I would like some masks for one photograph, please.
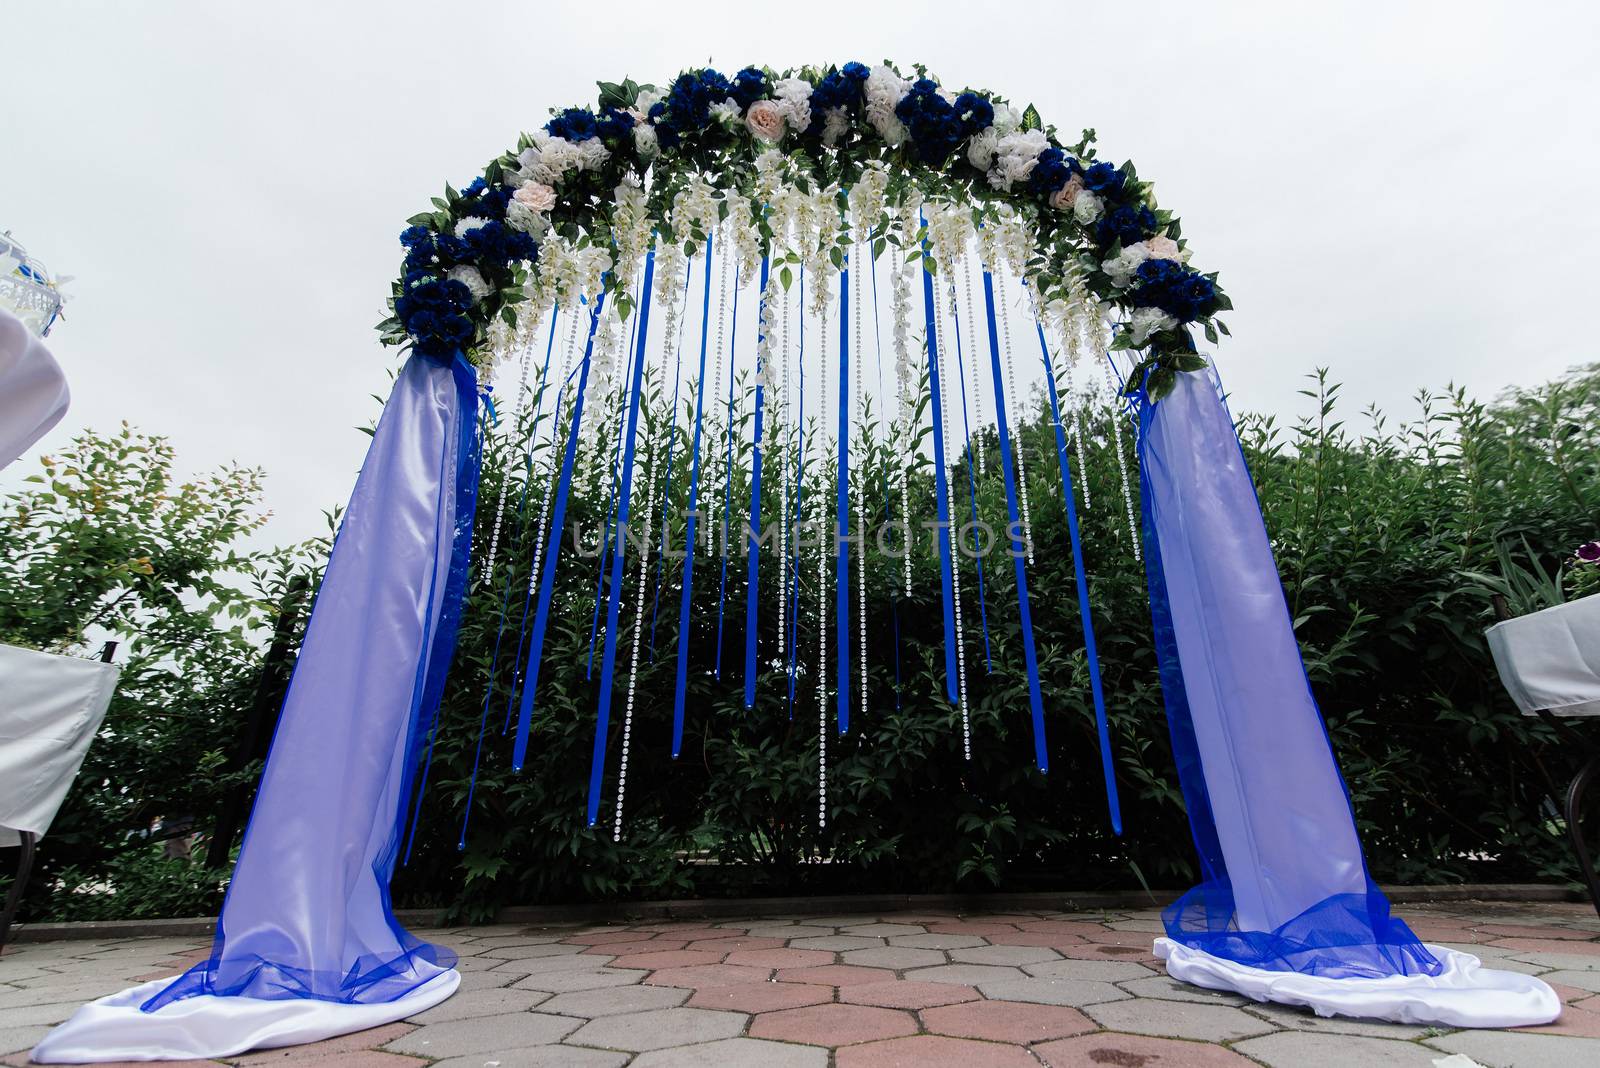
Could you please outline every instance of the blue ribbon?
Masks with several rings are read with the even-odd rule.
[[[661,588],[660,579],[664,566],[670,527],[668,512],[670,503],[673,471],[672,461],[677,437],[676,421],[681,380],[681,354],[686,315],[680,319],[674,362],[674,389],[671,407],[671,423],[665,459],[665,476],[660,511],[662,527],[653,583],[649,652],[649,661],[653,663],[658,608]],[[702,341],[703,346],[709,311],[709,288],[703,308]],[[706,282],[708,288],[711,260],[710,238],[708,234],[706,253]],[[684,283],[686,304],[690,280],[690,268],[686,266]]]
[[[953,568],[951,550],[949,495],[942,428],[942,404],[939,380],[935,301],[932,274],[925,270],[923,276],[926,344],[928,359],[932,420],[934,465],[943,606],[945,675],[947,695],[952,703],[959,701],[953,594]],[[922,244],[924,255],[928,254],[928,245],[925,239]]]
[[[838,732],[842,735],[848,733],[851,692],[849,570],[849,540],[848,488],[849,468],[849,270],[847,265],[841,272],[840,305],[840,327],[838,445],[836,492],[835,564],[836,640],[836,711]]]
[[[592,827],[597,820],[608,739],[609,722],[618,635],[620,602],[627,545],[636,436],[641,399],[654,269],[654,249],[647,257],[642,287],[644,296],[638,317],[637,343],[629,392],[629,411],[626,425],[618,508],[617,535],[611,563],[604,652],[587,803],[587,823]]]
[[[954,303],[954,291],[952,286],[952,312],[956,342],[957,378],[961,390],[962,422],[969,487],[970,515],[973,531],[974,560],[980,609],[980,620],[984,643],[986,671],[992,671],[991,643],[987,625],[986,590],[983,556],[978,547],[978,530],[979,516],[976,492],[976,455],[968,418],[968,400],[965,388],[966,377],[959,310]],[[979,358],[975,352],[972,359]]]
[[[1019,616],[1032,715],[1036,763],[1041,772],[1049,771],[1041,690],[1033,632],[1025,563],[1026,553],[1019,516],[1017,487],[1014,474],[995,310],[992,276],[988,270],[983,271],[984,292],[1002,473],[1006,493],[1011,547],[1018,601]]]
[[[702,426],[706,398],[704,390],[708,335],[707,331],[713,250],[712,238],[708,234],[706,242],[702,327],[698,374],[696,380],[696,405],[693,435],[684,560],[682,574],[671,754],[676,760],[681,750],[685,711],[690,612],[698,523],[698,501]]]
[[[600,605],[618,528],[616,522],[620,469],[619,465],[623,444],[623,425],[619,424],[610,467],[608,473],[610,477],[607,521],[596,581],[596,589],[592,615],[586,667],[586,678],[592,678],[593,660],[598,633]],[[637,338],[638,324],[635,320],[628,350],[627,376],[631,377],[634,348],[632,341]]]
[[[1081,623],[1084,631],[1086,659],[1090,678],[1109,813],[1114,833],[1121,835],[1122,825],[1108,725],[1094,633],[1068,454],[1051,359],[1041,323],[1036,319],[1036,328],[1040,343],[1058,450],[1058,458],[1075,573]]]
[[[564,525],[566,508],[572,479],[595,336],[604,302],[603,292],[593,306],[584,355],[575,394],[573,410],[539,578],[539,593],[534,627],[529,646],[513,754],[513,771],[520,771],[525,761],[532,712],[542,659],[543,647]]]
[[[762,466],[762,447],[764,391],[759,378],[762,368],[758,359],[755,399],[749,527],[747,533],[746,642],[744,668],[744,703],[746,708],[753,707],[757,676],[757,662],[759,562],[760,497]],[[764,340],[766,289],[769,278],[769,259],[764,255],[760,275],[760,299],[758,314],[758,348]]]

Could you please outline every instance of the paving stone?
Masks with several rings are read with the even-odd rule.
[[[642,970],[604,970],[600,971],[571,970],[531,975],[513,984],[514,989],[536,990],[552,993],[560,993],[617,987],[638,983],[650,974]]]
[[[1113,982],[1145,978],[1157,974],[1145,965],[1128,961],[1092,960],[1079,960],[1070,958],[1022,966],[1023,971],[1032,976],[1054,978],[1088,979]]]
[[[1014,924],[974,921],[958,921],[925,925],[928,933],[985,936],[1001,933],[1015,932],[1019,929]]]
[[[449,1057],[489,1050],[558,1042],[577,1028],[581,1021],[572,1018],[529,1012],[521,1012],[438,1023],[416,1029],[386,1044],[383,1048],[388,1051],[437,1058]]]
[[[1546,970],[1553,969],[1600,972],[1600,956],[1568,952],[1550,951],[1514,951],[1507,959],[1534,965]],[[1486,962],[1491,967],[1508,967],[1506,961],[1496,961],[1492,963]]]
[[[881,982],[894,978],[893,973],[887,970],[847,965],[827,965],[823,966],[779,970],[775,977],[780,981],[836,986],[843,986],[852,984]]]
[[[1569,954],[1594,958],[1596,966],[1600,966],[1600,942],[1553,939],[1521,938],[1494,939],[1490,944],[1496,947],[1516,950],[1511,955],[1520,957],[1526,951]]]
[[[1090,943],[1082,945],[1054,944],[1053,948],[1065,957],[1073,959],[1102,960],[1129,960],[1159,968],[1160,962],[1151,951],[1150,943],[1146,942],[1141,947]]]
[[[311,1059],[300,1059],[299,1063],[317,1068],[424,1068],[426,1061],[410,1056],[369,1049],[336,1053]],[[297,1055],[280,1049],[280,1064],[286,1058]],[[149,1062],[136,1062],[127,1068],[147,1068]],[[183,1065],[193,1065],[198,1062],[176,1062]]]
[[[497,1068],[618,1068],[628,1062],[628,1054],[563,1045],[541,1045],[507,1050],[483,1051],[473,1055],[442,1060],[433,1063],[429,1068],[486,1068],[491,1065]]]
[[[743,1032],[747,1018],[744,1014],[685,1008],[671,1008],[603,1017],[588,1022],[570,1036],[568,1043],[639,1052],[710,1042],[739,1035]]]
[[[873,936],[877,937],[908,936],[927,933],[922,925],[886,922],[866,923],[841,928],[839,934],[847,936]]]
[[[834,1000],[834,987],[792,983],[764,982],[697,989],[687,1003],[689,1007],[756,1013],[814,1005]],[[844,987],[845,991],[865,989],[865,987]],[[883,985],[905,985],[891,983]]]
[[[884,940],[875,937],[847,936],[812,937],[791,939],[788,944],[790,948],[834,952],[840,952],[873,948],[884,946]]]
[[[1272,1026],[1235,1008],[1182,1002],[1136,999],[1092,1005],[1085,1009],[1088,1015],[1108,1029],[1156,1036],[1199,1039],[1216,1042],[1233,1040],[1273,1030]]]
[[[839,988],[839,1001],[849,1003],[915,1010],[979,999],[979,993],[971,987],[947,983],[895,980],[886,982],[850,985]]]
[[[1600,1064],[1600,1040],[1539,1034],[1524,1034],[1519,1031],[1465,1031],[1439,1038],[1427,1040],[1427,1044],[1452,1053],[1462,1053],[1490,1068],[1575,1068],[1579,1066]]]
[[[1086,938],[1102,938],[1109,929],[1104,923],[1086,920],[1056,919],[1045,919],[1020,922],[1017,926],[1023,932],[1068,934]]]
[[[1550,926],[1498,923],[1488,923],[1473,927],[1477,934],[1495,937],[1589,940],[1593,938],[1592,931]]]
[[[633,985],[599,990],[578,991],[557,995],[539,1007],[542,1012],[589,1018],[677,1007],[687,1000],[691,992],[687,989],[674,987]]]
[[[935,950],[950,950],[981,946],[987,944],[984,938],[974,935],[929,933],[925,934],[894,936],[889,938],[888,942],[890,946]]]
[[[1581,989],[1600,993],[1600,972],[1578,971],[1555,971],[1541,973],[1541,977],[1547,982],[1553,984],[1560,984]]]
[[[680,939],[666,939],[642,936],[638,942],[615,942],[591,946],[583,949],[582,954],[613,956],[638,953],[661,952],[686,949],[689,945],[687,941]]]
[[[1132,1068],[1252,1068],[1252,1062],[1240,1055],[1222,1047],[1197,1042],[1132,1035],[1100,1032],[1045,1043],[1032,1047],[1032,1052],[1051,1068],[1115,1068],[1120,1065]]]
[[[1165,975],[1154,975],[1143,978],[1122,982],[1118,985],[1124,990],[1138,997],[1174,1001],[1182,1001],[1200,1004],[1231,1005],[1237,1007],[1255,1003],[1249,999],[1236,994],[1208,989],[1175,980]]]
[[[981,965],[955,964],[913,970],[906,973],[905,979],[924,982],[943,982],[974,986],[985,983],[1025,979],[1027,975],[1017,968]]]
[[[844,964],[900,970],[940,965],[947,962],[945,954],[939,951],[891,945],[868,949],[850,951],[843,954],[841,958]]]
[[[631,954],[617,957],[610,963],[614,966],[625,968],[639,968],[651,970],[719,963],[723,957],[722,953],[678,950],[676,951]]]
[[[84,1002],[79,1001],[64,1001],[9,1007],[6,988],[0,987],[0,1030],[11,1027],[36,1026],[52,1026],[63,1021],[73,1014]]]
[[[717,952],[724,954],[735,952],[781,949],[786,945],[786,939],[775,937],[754,937],[743,935],[733,934],[728,937],[697,940],[688,944],[687,949],[695,951]]]
[[[979,988],[985,997],[999,1001],[1018,1002],[1032,1002],[1042,1004],[1079,1007],[1126,999],[1131,996],[1113,984],[1100,981],[1044,977],[1027,978],[980,984]]]
[[[785,969],[824,966],[833,962],[833,954],[826,952],[778,948],[780,949],[765,949],[743,950],[728,954],[723,962],[727,964],[776,969]]]
[[[877,922],[878,917],[871,914],[853,914],[837,915],[802,916],[801,922],[838,929],[850,926],[857,926]]]
[[[1009,966],[1019,966],[1060,959],[1054,951],[1048,948],[1007,945],[992,945],[988,946],[953,950],[949,959],[957,963]]]
[[[825,1046],[838,1046],[914,1034],[918,1031],[915,1018],[906,1012],[878,1007],[832,1003],[764,1013],[755,1017],[749,1031],[752,1037]]]
[[[713,964],[661,970],[653,973],[644,981],[648,985],[655,985],[694,988],[702,988],[766,982],[772,974],[770,969],[722,964]]]
[[[1440,1058],[1439,1052],[1415,1043],[1352,1036],[1295,1031],[1287,1031],[1234,1043],[1233,1049],[1272,1068],[1385,1068],[1433,1068],[1435,1060]]]
[[[919,1035],[846,1047],[838,1050],[835,1059],[836,1068],[1037,1068],[1038,1062],[1026,1051],[1018,1047],[942,1036]]]
[[[1273,1004],[1249,1002],[1244,1011],[1263,1019],[1279,1028],[1315,1032],[1404,1040],[1412,1040],[1430,1032],[1426,1027],[1344,1017],[1320,1017],[1309,1009]]]
[[[704,1068],[709,1065],[718,1068],[825,1068],[828,1062],[828,1052],[822,1048],[744,1038],[731,1038],[719,1041],[656,1051],[644,1054],[633,1061],[633,1068]]]
[[[572,952],[559,955],[509,960],[493,969],[500,971],[515,971],[526,975],[549,973],[568,970],[600,970],[613,958],[606,956],[580,954],[579,947],[562,947]]]
[[[0,1054],[25,1052],[32,1049],[51,1029],[45,1026],[0,1027]]]
[[[835,934],[834,929],[807,924],[775,923],[754,925],[749,928],[747,933],[752,936],[781,938],[786,940],[813,937],[827,937]]]
[[[551,957],[574,957],[580,954],[586,946],[556,942],[537,943],[494,946],[478,955],[506,960],[518,960]]]
[[[497,970],[488,971],[470,971],[462,973],[458,991],[463,993],[471,991],[502,988],[511,985],[522,977],[520,973],[504,972]]]
[[[474,991],[458,991],[444,1002],[409,1019],[412,1023],[427,1024],[528,1010],[548,999],[551,995],[542,991],[494,988]]]
[[[1097,1025],[1075,1009],[1054,1005],[999,1001],[978,1001],[926,1009],[919,1014],[925,1029],[930,1032],[957,1037],[1023,1044],[1062,1038],[1095,1030]]]

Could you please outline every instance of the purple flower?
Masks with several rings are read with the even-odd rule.
[[[1579,546],[1576,551],[1576,555],[1579,560],[1588,563],[1600,562],[1600,541],[1589,541]]]

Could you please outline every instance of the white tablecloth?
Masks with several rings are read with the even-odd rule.
[[[60,807],[105,716],[120,669],[114,664],[51,654],[0,644],[0,847],[17,845],[20,830],[43,836]]]
[[[1600,593],[1496,624],[1487,630],[1486,636],[1505,688],[1524,715],[1544,711],[1563,717],[1600,716]]]
[[[11,463],[54,426],[66,412],[70,397],[64,374],[45,344],[8,311],[0,308],[0,469]]]

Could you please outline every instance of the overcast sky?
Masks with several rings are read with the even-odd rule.
[[[1164,206],[1179,212],[1199,266],[1220,271],[1237,309],[1218,361],[1237,408],[1295,414],[1303,375],[1322,364],[1345,383],[1351,414],[1371,400],[1401,416],[1416,389],[1453,380],[1484,396],[1600,357],[1595,328],[1600,164],[1594,109],[1600,98],[1600,5],[1593,3],[1265,3],[986,3],[713,5],[669,3],[140,3],[0,0],[7,101],[0,114],[0,223],[57,272],[75,275],[67,317],[50,340],[72,383],[73,407],[60,427],[0,477],[3,491],[84,425],[107,429],[123,418],[173,439],[186,472],[233,460],[265,468],[275,541],[319,532],[321,510],[345,500],[368,439],[351,428],[370,419],[396,357],[371,332],[398,264],[397,231],[447,180],[460,185],[556,106],[593,101],[595,79],[664,82],[684,66],[866,61],[924,62],[949,85],[984,87],[1037,108],[1064,133],[1096,126],[1104,157],[1134,160]]]

